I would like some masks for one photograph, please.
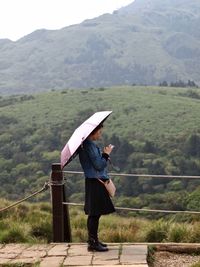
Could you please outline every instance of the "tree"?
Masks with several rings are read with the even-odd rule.
[[[190,136],[186,142],[185,149],[185,153],[190,156],[199,157],[200,155],[200,135],[197,134],[194,134],[190,135]]]
[[[199,210],[200,196],[200,188],[197,188],[195,191],[190,194],[189,195],[187,199],[187,209],[192,210],[200,211]]]
[[[155,144],[152,142],[147,140],[146,142],[145,140],[145,144],[143,148],[143,152],[148,153],[156,153],[157,152],[157,148]]]
[[[158,84],[160,85],[158,86],[163,87],[167,87],[168,85],[167,81],[164,81]]]

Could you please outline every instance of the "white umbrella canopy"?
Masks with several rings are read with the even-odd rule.
[[[101,111],[95,113],[80,125],[74,132],[66,144],[61,153],[61,168],[64,168],[76,155],[77,150],[79,147],[83,142],[97,126],[105,120],[106,120],[108,116],[113,112],[111,111]]]

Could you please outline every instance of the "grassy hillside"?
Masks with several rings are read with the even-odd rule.
[[[198,116],[200,108],[200,100],[188,97],[186,93],[192,89],[182,88],[140,87],[123,87],[106,88],[102,88],[90,90],[67,90],[33,95],[32,97],[20,96],[5,98],[1,98],[1,116],[11,117],[17,121],[16,124],[20,124],[20,128],[29,127],[40,127],[43,131],[48,130],[48,127],[57,127],[63,126],[64,134],[60,149],[75,128],[81,122],[96,111],[107,110],[112,110],[113,114],[110,118],[106,125],[105,131],[109,136],[114,133],[124,138],[128,138],[128,142],[134,142],[135,137],[141,139],[148,139],[152,141],[159,141],[185,134],[190,134],[200,129],[199,125],[200,117]],[[200,90],[196,89],[196,93],[200,95]],[[26,137],[31,139],[31,136]]]
[[[100,145],[112,143],[116,146],[112,156],[113,164],[121,168],[121,172],[161,174],[190,175],[200,175],[200,164],[199,160],[200,152],[200,120],[199,116],[200,108],[200,89],[149,87],[136,87],[119,87],[84,90],[67,90],[24,96],[3,97],[0,99],[1,111],[0,120],[1,124],[0,131],[0,179],[1,185],[0,196],[15,199],[30,193],[42,186],[49,177],[52,163],[59,162],[60,158],[60,152],[76,127],[96,111],[107,110],[113,110],[113,113],[105,123],[103,140]],[[139,207],[152,207],[182,209],[198,209],[197,203],[200,195],[197,181],[183,181],[135,178],[135,179],[115,177],[118,187],[116,204]],[[67,184],[68,194],[71,200],[82,201],[84,196],[84,179],[79,176],[68,176]],[[80,165],[77,158],[66,169],[80,170]],[[48,199],[48,194],[39,196],[38,200]],[[174,202],[175,193],[179,202]]]

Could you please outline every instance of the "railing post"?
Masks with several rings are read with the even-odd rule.
[[[55,163],[57,164],[52,164],[51,184],[52,202],[53,224],[53,242],[71,242],[71,235],[70,222],[69,215],[68,206],[62,204],[66,200],[64,187],[63,172],[62,174],[61,164]]]

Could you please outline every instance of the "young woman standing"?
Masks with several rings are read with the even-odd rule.
[[[103,252],[108,251],[107,245],[99,241],[98,236],[98,232],[99,220],[102,215],[109,214],[115,211],[115,209],[113,205],[109,195],[103,183],[98,180],[99,179],[105,181],[109,179],[107,172],[107,162],[109,158],[110,153],[112,152],[113,146],[111,145],[104,147],[102,152],[95,142],[101,138],[102,134],[103,124],[100,124],[89,136],[83,143],[79,150],[79,156],[80,162],[84,172],[85,178],[85,202],[84,211],[88,216],[87,220],[88,240],[88,251],[98,251]]]

